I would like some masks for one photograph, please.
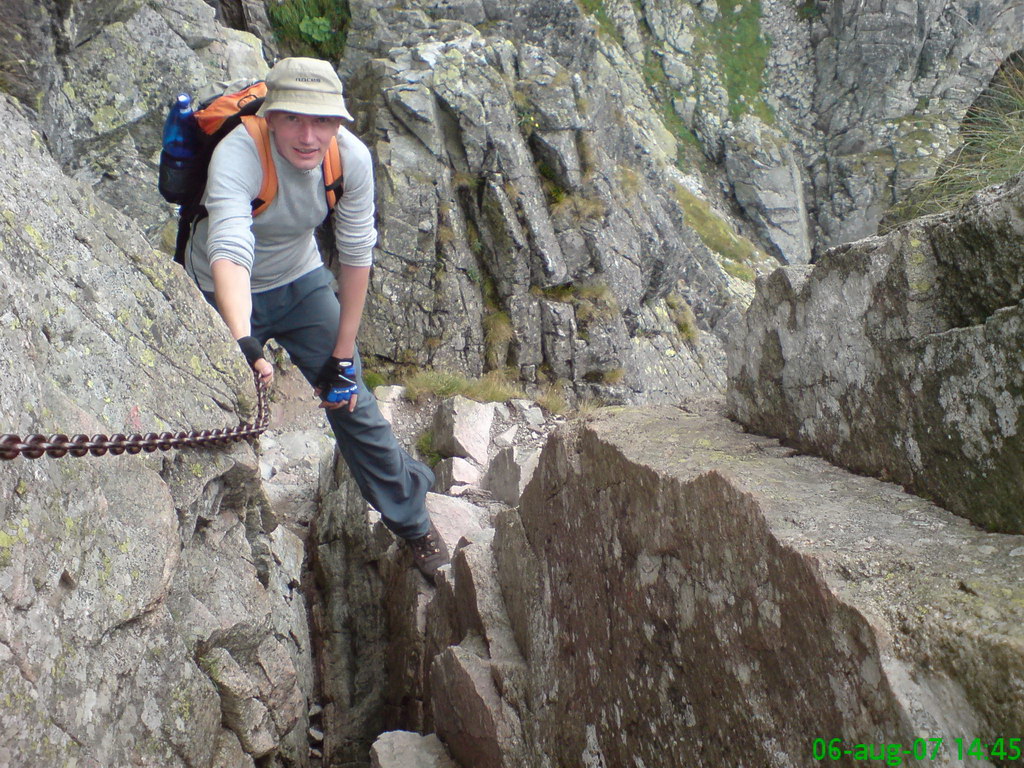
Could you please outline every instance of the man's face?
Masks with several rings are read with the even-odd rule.
[[[342,118],[327,116],[316,116],[275,110],[268,113],[267,120],[278,152],[293,165],[301,170],[310,170],[320,166],[330,143],[331,138],[335,136],[342,122]]]

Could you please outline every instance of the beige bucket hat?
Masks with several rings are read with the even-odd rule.
[[[275,64],[266,77],[267,95],[257,114],[262,117],[271,111],[277,110],[310,115],[342,117],[347,120],[353,119],[345,106],[342,83],[329,62],[312,58],[293,57],[283,59]]]

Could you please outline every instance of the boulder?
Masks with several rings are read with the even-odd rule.
[[[496,499],[512,506],[517,506],[524,490],[535,470],[540,453],[539,449],[511,446],[498,450],[490,465],[483,486],[492,493]]]
[[[957,213],[919,220],[888,235],[834,249],[812,270],[796,267],[782,269],[760,282],[754,302],[730,340],[728,405],[737,419],[755,431],[780,438],[804,451],[818,454],[853,470],[894,480],[991,530],[1024,532],[1024,377],[1020,352],[1024,335],[1024,270],[1017,254],[1024,239],[1024,177],[982,193]]]
[[[777,132],[764,125],[758,118],[747,115],[725,135],[725,169],[737,201],[750,221],[757,227],[763,241],[771,244],[772,253],[784,264],[805,264],[811,259],[811,242],[800,167],[789,143]]]
[[[444,494],[458,495],[468,487],[476,485],[480,481],[481,474],[479,470],[467,460],[457,457],[444,459],[434,467],[435,479],[434,491]]]
[[[381,734],[374,743],[370,754],[371,768],[457,768],[449,756],[444,746],[434,734],[423,735],[405,731],[391,731]]]
[[[519,508],[499,515],[494,545],[498,577],[512,632],[526,665],[517,684],[503,680],[499,689],[523,716],[524,752],[501,752],[508,765],[538,755],[573,765],[585,754],[592,765],[720,766],[733,763],[741,751],[744,764],[783,767],[808,761],[808,734],[840,734],[848,743],[909,743],[922,734],[1019,730],[1024,701],[1000,684],[1010,670],[1024,670],[1021,605],[1024,559],[1010,557],[1024,537],[983,533],[965,521],[883,482],[850,474],[755,436],[710,411],[652,408],[603,411],[576,435],[560,434],[550,440]],[[474,688],[478,707],[451,722],[475,724],[473,748],[501,744],[493,714],[502,712],[463,654],[449,654],[434,661],[437,671]]]
[[[221,713],[229,699],[197,660],[218,647],[259,680],[256,690],[273,727],[268,738],[247,748],[262,755],[276,749],[298,714],[297,665],[311,666],[309,645],[299,649],[274,623],[306,612],[264,586],[277,578],[268,536],[275,523],[260,489],[257,460],[248,443],[222,448],[192,448],[154,453],[11,460],[0,465],[0,485],[7,489],[0,524],[0,683],[8,704],[0,714],[5,737],[3,763],[46,766],[60,760],[124,766],[140,760],[165,766],[208,765],[225,750]],[[180,269],[150,248],[138,227],[96,197],[90,188],[62,174],[24,109],[0,93],[0,120],[11,133],[0,151],[0,408],[6,432],[84,434],[226,428],[252,418],[255,395],[249,374],[225,328]]]
[[[494,404],[477,402],[458,395],[445,401],[437,410],[433,421],[434,441],[434,449],[444,456],[470,458],[483,468],[489,462],[490,431],[494,416]]]

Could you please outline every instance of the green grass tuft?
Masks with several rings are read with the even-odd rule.
[[[763,75],[770,50],[770,44],[761,33],[760,22],[762,8],[759,0],[718,0],[719,16],[711,25],[711,40],[724,77],[724,84],[729,96],[729,112],[733,120],[737,120],[744,114],[753,112],[769,124],[774,123],[774,115],[761,96],[763,85]]]
[[[545,410],[549,413],[556,415],[564,414],[567,408],[567,401],[565,395],[566,382],[559,382],[553,383],[549,382],[543,386],[537,398],[536,402]]]
[[[693,229],[708,248],[726,259],[743,265],[755,259],[757,254],[757,249],[748,239],[736,233],[732,226],[712,209],[710,203],[698,197],[680,184],[674,184],[674,196],[684,213],[687,225]]]
[[[523,390],[505,370],[496,370],[489,372],[479,379],[470,379],[460,374],[443,371],[418,371],[404,381],[406,399],[416,402],[421,402],[432,395],[443,399],[458,395],[482,402],[500,402],[525,396]]]
[[[415,443],[416,450],[422,460],[432,468],[436,466],[441,461],[442,457],[438,451],[434,448],[434,434],[431,429],[427,429],[419,435]]]
[[[1006,63],[993,79],[992,84],[967,112],[961,126],[962,146],[944,161],[933,177],[916,185],[905,198],[888,212],[885,229],[914,217],[956,209],[984,187],[1005,182],[1024,171],[1024,57],[1018,57]]]
[[[675,325],[681,339],[690,344],[695,344],[699,339],[699,329],[697,325],[696,318],[690,306],[682,297],[675,293],[669,293],[664,299],[669,309],[669,313]],[[735,262],[727,262],[728,265]],[[727,271],[729,267],[725,266]]]
[[[267,4],[267,12],[270,23],[278,39],[288,50],[291,55],[316,57],[333,62],[340,61],[344,52],[348,26],[351,19],[348,0],[276,0]]]
[[[484,315],[484,331],[485,358],[489,367],[498,368],[504,364],[509,344],[515,335],[511,319],[507,313],[500,311],[494,311]]]
[[[362,373],[364,383],[369,390],[372,391],[379,387],[387,384],[387,380],[385,376],[377,372],[367,370],[364,368]]]
[[[622,45],[624,44],[623,37],[609,16],[602,0],[579,0],[579,5],[585,12],[593,15],[598,23],[598,27],[601,33]]]
[[[520,385],[507,373],[503,370],[495,370],[489,372],[479,379],[468,379],[461,394],[467,398],[483,402],[502,402],[512,399],[525,398],[525,393]]]

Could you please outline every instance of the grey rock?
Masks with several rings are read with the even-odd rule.
[[[544,417],[542,411],[533,401],[518,399],[511,402],[520,418],[522,418],[526,425],[533,427],[538,427],[544,424]]]
[[[431,664],[431,685],[434,695],[432,701],[434,718],[453,756],[460,764],[478,766],[482,768],[500,768],[507,763],[506,752],[509,756],[522,754],[522,748],[515,738],[519,723],[515,713],[503,702],[496,689],[489,664],[461,646],[451,646]]]
[[[370,755],[372,768],[457,768],[448,755],[443,745],[434,734],[423,735],[405,731],[391,731],[383,733],[374,743]]]
[[[484,484],[485,488],[491,491],[495,498],[511,506],[517,506],[525,488],[536,468],[540,451],[536,449],[522,449],[512,446],[499,449],[489,467]]]
[[[823,455],[844,466],[904,483],[951,510],[993,530],[1016,532],[1024,529],[1021,504],[1024,475],[1017,457],[1022,449],[1019,426],[1024,420],[1024,373],[1020,365],[1021,335],[1024,331],[1020,292],[1024,279],[1019,259],[1012,256],[1024,234],[1020,214],[1024,193],[1024,180],[1019,178],[1005,187],[987,190],[958,213],[921,220],[888,235],[832,250],[815,269],[787,268],[760,282],[757,297],[730,341],[729,404],[737,419],[756,431],[780,437],[803,450]]]
[[[771,244],[774,254],[783,264],[806,264],[812,255],[807,214],[803,193],[803,182],[797,161],[788,142],[778,133],[770,129],[753,116],[745,116],[725,137],[725,167],[734,195],[748,217],[759,229],[763,240]]]
[[[1021,665],[1019,605],[1004,598],[1020,592],[1020,562],[1005,558],[1022,537],[988,534],[896,487],[852,475],[749,434],[719,416],[661,408],[609,410],[576,435],[556,435],[548,445],[519,509],[500,515],[494,544],[497,572],[516,643],[526,661],[525,686],[505,685],[502,703],[494,700],[474,658],[453,648],[435,661],[432,673],[460,691],[459,703],[480,702],[459,721],[470,725],[463,748],[478,764],[496,749],[500,706],[524,692],[526,752],[571,763],[586,753],[595,765],[723,765],[726,751],[741,745],[753,765],[787,766],[806,760],[806,733],[833,728],[860,742],[877,731],[898,742],[935,728],[1014,728],[1022,705],[987,687]],[[734,734],[728,745],[711,745],[702,735],[710,731]],[[813,605],[820,632],[807,632],[808,601]],[[982,541],[994,549],[988,556],[963,555]],[[770,744],[752,733],[773,733]],[[503,760],[517,757],[497,747]]]
[[[473,459],[479,465],[485,468],[489,460],[490,431],[494,416],[494,405],[490,403],[480,403],[458,395],[443,402],[437,411],[433,423],[434,447],[441,455]]]
[[[476,485],[481,477],[480,470],[463,458],[455,457],[442,460],[434,467],[435,479],[435,485],[434,490],[439,493],[457,495],[468,486]]]
[[[437,494],[427,494],[427,507],[431,517],[449,548],[452,552],[462,537],[476,535],[487,523],[487,512],[480,507],[468,501]]]
[[[513,445],[519,432],[519,427],[516,425],[512,425],[497,435],[493,441],[495,446],[500,449]]]
[[[257,749],[274,748],[297,717],[298,692],[296,666],[274,637],[273,622],[292,611],[259,580],[276,576],[265,557],[274,523],[259,488],[258,464],[250,446],[241,444],[225,449],[183,449],[166,453],[3,462],[0,483],[13,490],[0,518],[0,686],[8,696],[4,761],[13,765],[52,764],[55,752],[108,765],[127,765],[138,758],[163,766],[208,765],[222,759],[239,766],[251,764],[222,732],[222,711],[229,700],[195,661],[209,653],[228,653],[251,682],[273,726],[273,736]],[[0,370],[5,384],[0,395],[5,430],[26,435],[36,431],[99,433],[226,428],[251,417],[255,400],[250,377],[228,333],[182,272],[150,249],[139,228],[96,197],[92,190],[62,174],[24,110],[0,93],[0,119],[11,134],[0,150]],[[310,666],[309,645],[298,656]]]
[[[195,92],[208,81],[260,76],[268,70],[254,36],[214,24],[212,9],[200,0],[169,5],[131,2],[76,4],[72,17],[78,18],[72,35],[85,35],[72,43],[40,107],[42,124],[54,155],[76,178],[92,185],[98,195],[137,220],[154,246],[162,247],[173,208],[161,200],[154,183],[163,122],[168,104],[179,91]],[[100,14],[100,5],[111,9]]]
[[[262,757],[274,749],[277,743],[272,720],[267,709],[259,699],[257,686],[241,668],[225,648],[214,648],[200,659],[200,663],[214,681],[220,693],[224,723],[238,738],[243,750],[254,758]]]
[[[254,768],[255,763],[251,755],[245,752],[237,736],[233,731],[225,729],[220,732],[217,738],[214,756],[211,768]]]

